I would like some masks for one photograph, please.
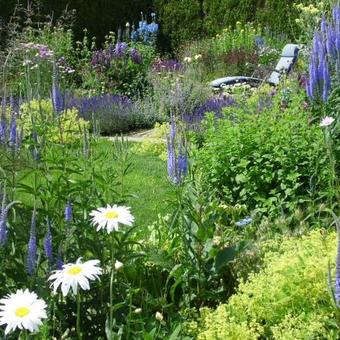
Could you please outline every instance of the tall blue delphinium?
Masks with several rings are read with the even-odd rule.
[[[29,275],[33,275],[36,269],[37,253],[37,249],[36,228],[36,210],[34,209],[32,216],[30,234],[28,245],[27,267],[27,268]]]
[[[47,258],[50,264],[53,262],[53,251],[52,238],[50,222],[48,220],[47,222],[47,232],[44,239],[44,249],[45,255]]]
[[[152,44],[155,42],[157,34],[159,30],[159,26],[156,22],[156,15],[155,13],[151,13],[151,19],[152,19],[150,24],[148,24],[146,19],[144,16],[143,12],[141,12],[141,19],[139,22],[138,29],[134,31],[134,26],[131,35],[131,40],[135,42],[140,41],[141,41],[147,44]]]

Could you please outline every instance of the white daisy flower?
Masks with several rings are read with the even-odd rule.
[[[330,125],[334,122],[334,118],[329,116],[327,116],[323,118],[320,124],[320,127],[326,127]]]
[[[38,298],[38,296],[33,292],[29,292],[28,288],[25,290],[19,289],[16,293],[10,294],[0,300],[0,321],[0,325],[6,324],[5,334],[15,330],[16,328],[29,330],[31,332],[37,331],[39,327],[42,323],[41,319],[47,318],[46,309],[47,306],[44,300]]]
[[[116,259],[114,266],[117,271],[121,270],[124,266],[125,265],[121,262],[117,260]]]
[[[56,270],[49,278],[49,280],[54,281],[51,286],[53,285],[53,293],[55,294],[60,285],[63,296],[66,296],[72,287],[73,294],[77,294],[78,284],[84,290],[90,290],[89,280],[94,280],[102,273],[102,269],[96,266],[101,262],[98,260],[92,260],[82,263],[80,257],[75,263],[71,263],[65,264],[61,270]]]
[[[113,230],[118,231],[119,227],[118,228],[119,223],[126,225],[131,226],[135,218],[131,215],[129,207],[113,205],[114,206],[107,205],[107,208],[102,207],[92,211],[89,216],[92,216],[92,221],[91,221],[93,225],[97,226],[97,231],[106,228],[108,233],[111,233]]]

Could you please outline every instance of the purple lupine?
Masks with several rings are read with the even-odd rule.
[[[49,220],[47,223],[48,227],[48,229],[44,239],[44,251],[47,258],[50,264],[53,262],[53,254],[52,237],[50,224]]]
[[[136,64],[141,64],[142,62],[142,58],[140,54],[136,48],[132,48],[130,52],[130,57],[132,61]]]
[[[127,43],[123,42],[117,42],[117,44],[115,46],[114,53],[114,57],[117,58],[121,58],[125,56],[127,51],[128,46]]]
[[[36,210],[34,209],[32,216],[30,234],[28,245],[27,267],[27,268],[29,275],[33,275],[35,271],[36,267],[37,253],[37,249],[36,228]]]
[[[67,202],[67,204],[65,208],[65,221],[66,223],[70,223],[72,220],[72,204],[70,200],[70,198]]]

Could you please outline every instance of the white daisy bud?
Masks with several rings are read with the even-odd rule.
[[[121,262],[117,260],[116,259],[114,266],[116,271],[117,271],[121,270],[124,266],[125,265]]]
[[[158,312],[156,312],[155,316],[156,320],[161,321],[163,320],[163,316],[162,313]]]

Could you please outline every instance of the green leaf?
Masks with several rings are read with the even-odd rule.
[[[236,251],[234,246],[231,247],[225,248],[218,252],[215,259],[215,267],[216,271],[219,271],[226,265],[231,261],[235,259]]]
[[[170,334],[169,340],[174,340],[178,339],[178,336],[181,330],[181,324],[179,324],[171,335]]]

